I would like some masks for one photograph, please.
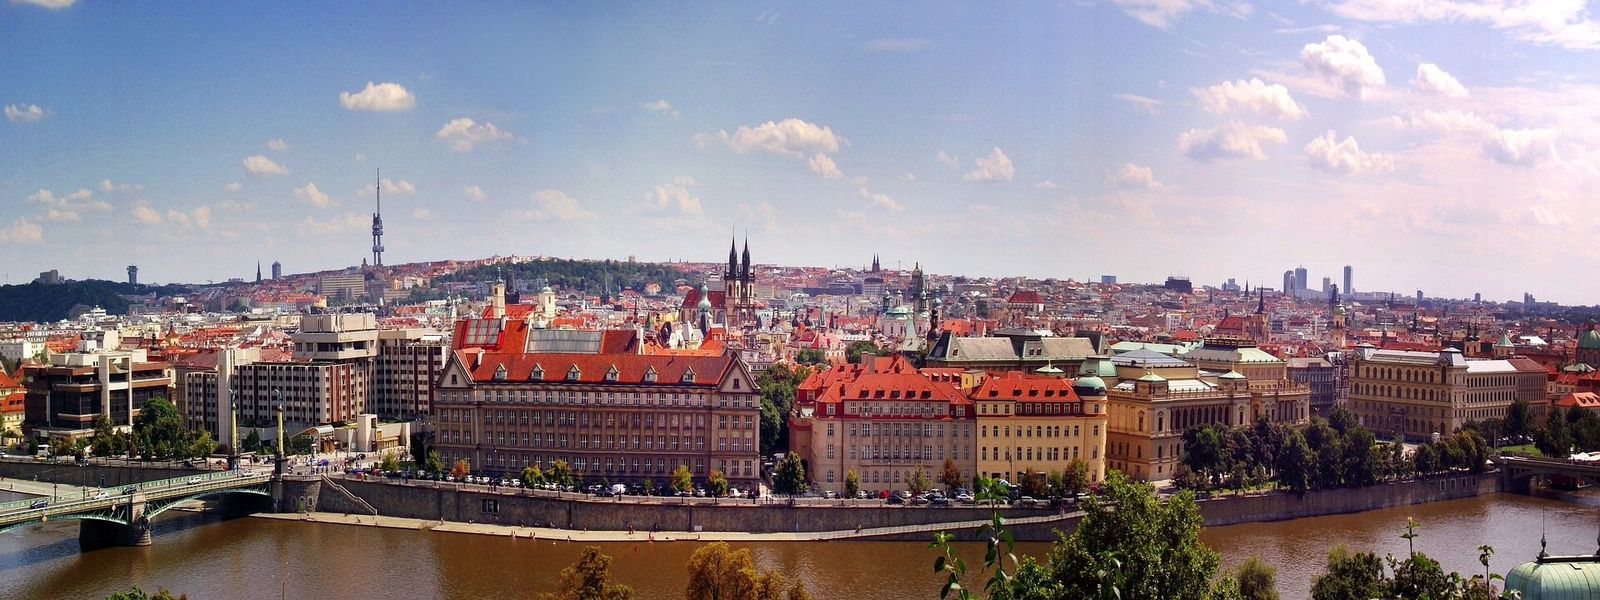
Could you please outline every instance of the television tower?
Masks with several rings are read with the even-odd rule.
[[[378,171],[378,177],[376,189],[376,208],[372,218],[372,249],[375,267],[382,267],[382,255],[384,248],[382,242],[383,228],[381,216],[381,167]]]

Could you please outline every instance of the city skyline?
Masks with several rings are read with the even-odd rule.
[[[749,232],[758,262],[797,265],[922,264],[934,273],[1151,281],[1176,273],[1208,286],[1233,278],[1259,285],[1303,264],[1316,282],[1354,264],[1357,289],[1511,300],[1525,293],[1569,304],[1592,304],[1600,285],[1569,277],[1570,265],[1600,256],[1580,242],[1545,251],[1550,242],[1594,235],[1600,222],[1582,207],[1600,179],[1600,83],[1587,69],[1600,33],[1581,6],[1490,9],[1464,2],[1380,4],[1362,1],[1287,6],[1130,0],[1085,5],[929,8],[919,5],[682,7],[404,6],[380,13],[358,7],[194,6],[180,14],[137,6],[15,1],[1,5],[0,77],[8,81],[0,142],[15,153],[0,168],[0,254],[10,284],[54,268],[68,277],[118,280],[135,263],[144,282],[248,279],[257,260],[297,273],[351,266],[369,255],[373,178],[383,168],[386,263],[515,254],[715,262],[729,231]]]

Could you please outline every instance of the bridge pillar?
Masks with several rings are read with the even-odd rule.
[[[80,519],[80,550],[85,551],[114,546],[147,546],[152,544],[152,539],[150,522],[146,515],[146,505],[141,493],[134,498],[130,498],[126,508],[129,525],[92,519]]]

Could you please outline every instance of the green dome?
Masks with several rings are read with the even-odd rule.
[[[1581,349],[1600,349],[1600,333],[1593,329],[1589,329],[1579,338],[1578,347]]]
[[[1247,377],[1235,371],[1230,370],[1226,373],[1220,376],[1219,375],[1219,379],[1228,380],[1245,379]]]
[[[1074,391],[1081,397],[1098,396],[1105,396],[1107,393],[1107,386],[1103,379],[1097,376],[1088,376],[1078,377],[1073,384]]]
[[[1537,561],[1525,562],[1512,569],[1506,576],[1505,589],[1520,591],[1522,600],[1567,600],[1590,599],[1600,597],[1600,556],[1575,556],[1571,557],[1546,557]]]

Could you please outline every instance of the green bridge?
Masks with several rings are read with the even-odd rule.
[[[212,497],[254,499],[265,506],[273,498],[272,475],[237,471],[222,471],[137,483],[118,490],[105,489],[91,498],[74,495],[33,498],[0,504],[0,532],[33,523],[70,519],[80,521],[80,549],[91,549],[115,545],[149,545],[151,541],[151,521],[163,512],[189,501]]]

